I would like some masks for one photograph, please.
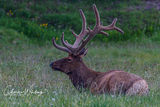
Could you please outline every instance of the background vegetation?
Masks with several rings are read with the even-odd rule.
[[[94,40],[98,40],[106,42],[111,41],[128,41],[126,40],[133,41],[144,41],[146,38],[152,41],[160,41],[160,37],[156,34],[160,32],[160,9],[159,2],[153,1],[150,2],[138,0],[131,1],[121,0],[101,0],[103,1],[96,0],[90,1],[92,0],[84,0],[86,1],[78,0],[44,0],[46,1],[40,0],[0,0],[0,26],[13,29],[33,40],[38,40],[38,43],[43,43],[50,40],[54,36],[59,40],[62,32],[65,32],[65,37],[72,42],[74,39],[71,34],[70,29],[72,29],[79,33],[81,29],[81,18],[78,9],[83,9],[87,19],[88,26],[93,28],[95,23],[95,19],[94,14],[92,8],[92,4],[94,3],[96,4],[101,16],[101,20],[104,25],[108,25],[112,22],[114,18],[118,18],[117,26],[123,29],[125,33],[123,35],[115,31],[111,31],[110,36],[107,38],[101,35],[97,36]]]
[[[132,0],[75,0],[7,0],[0,0],[0,107],[10,106],[21,107],[35,106],[40,107],[52,106],[55,107],[99,107],[107,106],[122,107],[134,107],[135,105],[138,107],[159,107],[160,105],[159,98],[160,100],[160,20],[160,1]],[[87,24],[92,28],[94,27],[95,19],[92,7],[93,2],[96,4],[101,16],[101,20],[104,26],[110,24],[115,17],[118,17],[117,26],[123,29],[125,33],[123,35],[114,31],[109,32],[110,36],[106,37],[102,35],[97,35],[89,45],[89,51],[84,60],[88,67],[98,71],[103,72],[115,69],[122,70],[139,75],[145,79],[146,79],[149,84],[150,92],[148,96],[132,96],[132,97],[117,95],[118,96],[110,95],[93,95],[88,91],[80,93],[74,88],[67,76],[59,72],[53,71],[49,67],[50,62],[63,57],[67,56],[67,54],[56,49],[51,44],[51,40],[53,36],[56,37],[56,41],[60,43],[60,37],[62,32],[65,32],[65,37],[68,41],[73,42],[74,38],[70,31],[71,28],[78,33],[81,31],[81,20],[78,9],[82,8],[87,19]],[[43,91],[42,95],[33,93],[32,92]],[[23,92],[22,94],[10,93],[15,91]],[[25,94],[26,90],[32,91]]]

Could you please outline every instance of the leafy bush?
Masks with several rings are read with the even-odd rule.
[[[81,24],[81,20],[79,16],[68,14],[47,14],[49,15],[44,15],[40,18],[40,22],[50,23],[49,24],[49,25],[54,26],[58,29],[70,28],[73,29],[77,30],[77,31],[81,29],[81,25],[79,24]]]
[[[0,17],[5,16],[5,10],[1,8],[0,9]]]
[[[35,17],[32,13],[32,12],[25,9],[18,9],[14,12],[14,16],[24,18],[31,18]]]
[[[94,27],[95,23],[95,18],[94,13],[89,4],[93,4],[93,2],[96,2],[98,8],[101,16],[101,20],[103,25],[107,25],[111,23],[114,18],[118,18],[117,26],[124,30],[125,33],[123,35],[114,31],[109,31],[110,36],[106,37],[100,34],[93,39],[106,42],[111,41],[125,41],[129,40],[132,41],[143,40],[143,38],[148,38],[153,41],[159,40],[160,36],[153,36],[155,35],[159,35],[160,25],[160,12],[154,9],[146,10],[142,9],[138,10],[133,7],[142,4],[142,2],[138,0],[125,2],[124,0],[116,1],[108,1],[104,0],[103,4],[96,0],[91,2],[92,1],[72,1],[64,0],[57,2],[49,0],[45,2],[41,1],[41,0],[35,3],[34,1],[27,2],[27,0],[23,0],[23,3],[18,1],[14,2],[12,1],[8,3],[6,0],[0,1],[0,7],[1,5],[0,14],[0,26],[4,26],[8,28],[11,28],[18,31],[24,33],[28,37],[34,40],[43,41],[50,41],[53,35],[60,41],[61,32],[65,32],[65,39],[66,39],[72,42],[75,38],[71,35],[70,29],[73,29],[77,33],[79,33],[81,29],[81,19],[77,8],[83,8],[87,21],[87,25],[92,28]],[[131,11],[129,8],[130,5],[133,9]],[[72,2],[71,4],[67,2]]]

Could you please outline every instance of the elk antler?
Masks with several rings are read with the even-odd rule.
[[[73,30],[72,33],[76,38],[76,39],[73,45],[69,44],[68,42],[64,40],[64,33],[62,33],[62,35],[61,39],[62,43],[65,47],[60,46],[56,44],[54,38],[53,41],[53,45],[57,48],[61,50],[65,51],[71,54],[77,55],[81,53],[83,49],[84,52],[84,48],[89,41],[97,34],[99,33],[108,36],[108,33],[104,32],[105,31],[111,30],[115,30],[119,32],[124,33],[121,29],[115,26],[116,22],[117,22],[117,18],[115,18],[111,24],[107,26],[105,26],[101,25],[100,20],[99,12],[98,11],[95,4],[94,3],[93,8],[95,14],[96,20],[96,24],[93,30],[91,30],[88,26],[88,29],[86,29],[86,19],[84,14],[82,10],[80,8],[80,14],[82,18],[82,29],[79,35],[77,35]],[[83,40],[86,35],[88,37],[84,40]]]
[[[55,40],[54,36],[52,40],[54,46],[58,49],[66,52],[70,54],[72,53],[70,50],[64,47],[57,45],[55,41]],[[64,34],[63,32],[62,37]]]
[[[107,26],[105,26],[101,25],[100,20],[99,12],[98,11],[95,4],[94,3],[93,8],[95,14],[96,20],[96,24],[93,30],[90,30],[89,34],[88,35],[88,36],[85,41],[82,42],[81,46],[79,46],[79,51],[77,52],[80,52],[85,46],[96,34],[100,33],[108,36],[109,35],[105,32],[103,31],[113,30],[117,30],[119,32],[124,33],[121,29],[115,26],[117,19],[117,18],[114,19],[112,23],[113,24],[111,24]]]
[[[72,29],[71,31],[74,36],[76,39],[73,45],[71,45],[65,41],[64,40],[64,36],[63,34],[61,40],[63,44],[63,45],[72,51],[72,53],[76,53],[78,49],[80,43],[84,37],[85,36],[88,34],[88,30],[86,28],[87,23],[86,25],[86,19],[84,14],[81,8],[80,10],[80,14],[82,18],[82,29],[79,35],[77,35]]]

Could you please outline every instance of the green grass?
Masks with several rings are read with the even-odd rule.
[[[146,79],[149,84],[150,92],[148,96],[135,96],[131,97],[127,96],[96,95],[92,95],[89,91],[80,93],[74,88],[69,79],[66,75],[56,71],[52,71],[49,66],[50,62],[67,56],[67,54],[56,49],[50,44],[42,46],[39,46],[31,43],[29,39],[24,35],[12,29],[0,28],[0,106],[3,107],[13,106],[18,107],[29,107],[27,106],[36,107],[34,106],[41,107],[51,106],[56,107],[107,107],[134,107],[135,105],[138,107],[159,107],[160,105],[159,98],[160,100],[160,83],[159,85],[160,77],[160,43],[156,42],[147,41],[142,43],[138,42],[131,43],[127,42],[120,43],[122,42],[113,43],[111,42],[107,44],[97,43],[90,44],[88,54],[85,56],[84,61],[89,67],[97,71],[103,72],[115,69],[122,70],[139,75],[145,79]],[[26,90],[43,92],[42,95],[32,93],[22,94],[15,94],[11,93],[7,96],[4,95],[12,91],[13,88],[15,92],[16,90],[21,92]]]

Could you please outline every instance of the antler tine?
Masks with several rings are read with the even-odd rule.
[[[69,45],[71,48],[72,46],[72,45],[68,43],[67,39],[65,42],[65,43]]]
[[[53,36],[52,41],[54,46],[58,49],[66,52],[70,54],[72,53],[70,50],[66,48],[56,44],[55,39]]]
[[[109,34],[103,31],[100,31],[100,34],[102,34],[106,36],[109,36]]]
[[[72,34],[76,37],[76,40],[73,45],[72,48],[74,48],[74,49],[78,47],[79,45],[79,44],[84,37],[85,36],[87,35],[88,31],[86,28],[87,23],[86,25],[86,19],[84,14],[81,8],[80,10],[80,14],[82,18],[82,29],[79,35],[75,36],[76,35],[72,30]]]
[[[95,4],[93,4],[93,9],[95,14],[96,20],[96,26],[100,26],[100,16]]]
[[[82,29],[80,35],[86,31],[86,27],[87,23],[86,25],[86,19],[84,14],[81,8],[80,10],[80,14],[82,18]]]
[[[117,22],[117,18],[115,18],[112,23],[113,24],[111,24],[107,26],[101,26],[102,30],[107,30],[105,31],[110,30],[117,30],[119,32],[124,33],[123,30],[122,30],[119,28],[115,26],[116,22]]]
[[[74,36],[76,38],[78,35],[72,30],[70,30]]]
[[[64,38],[64,33],[63,31],[61,38],[62,44],[70,50],[73,51],[72,46],[72,45],[65,41]]]

